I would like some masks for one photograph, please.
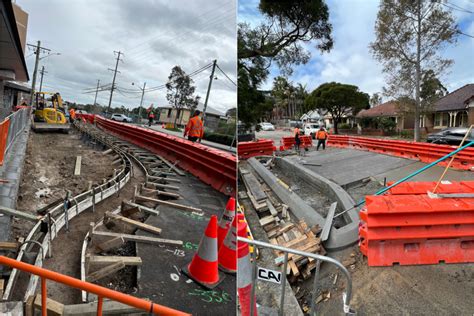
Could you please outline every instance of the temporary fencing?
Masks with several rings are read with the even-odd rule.
[[[276,149],[273,140],[267,139],[260,139],[255,141],[241,142],[238,143],[238,151],[239,159],[247,159],[251,157],[265,155],[272,155]]]
[[[9,266],[17,270],[29,273],[41,278],[41,303],[42,315],[44,316],[48,315],[47,308],[47,280],[49,280],[63,284],[81,290],[93,293],[98,296],[97,309],[97,315],[100,316],[103,314],[102,308],[104,297],[139,309],[151,314],[160,315],[189,315],[189,314],[148,301],[106,288],[65,275],[58,273],[6,257],[0,255],[0,264]]]
[[[19,110],[11,114],[4,119],[0,124],[0,165],[3,165],[4,160],[9,150],[14,143],[17,138],[25,129],[29,124],[31,110],[30,106]]]
[[[245,248],[241,248],[242,243],[284,252],[284,258],[281,272],[282,276],[279,286],[281,286],[281,292],[279,314],[280,316],[284,315],[286,279],[286,273],[288,265],[288,258],[289,254],[293,254],[315,259],[317,263],[313,284],[311,303],[311,309],[309,315],[315,315],[316,305],[316,294],[318,290],[319,272],[319,267],[322,262],[333,264],[341,271],[346,280],[346,292],[343,293],[343,310],[346,315],[354,315],[354,311],[350,308],[350,304],[352,296],[352,279],[348,270],[338,261],[329,257],[307,252],[297,250],[255,240],[252,240],[238,236],[238,265],[238,285],[239,299],[241,306],[242,315],[256,315],[255,310],[255,296],[258,268],[255,253],[251,253],[252,266],[249,265],[248,257],[249,253]]]
[[[338,135],[329,135],[328,146],[344,148],[349,148],[363,150],[405,158],[418,160],[422,162],[429,163],[433,162],[442,157],[448,154],[457,148],[456,146],[445,145],[429,143],[415,142],[386,139],[380,139],[356,136]],[[452,165],[453,168],[464,170],[471,170],[474,166],[474,148],[467,148],[455,156]],[[443,161],[440,165],[447,165],[448,161]]]
[[[229,196],[234,196],[236,191],[236,165],[237,161],[236,157],[229,153],[213,148],[160,132],[149,129],[113,121],[99,116],[95,116],[95,121],[97,126],[114,134],[121,138],[153,152],[173,162],[183,169],[198,177],[203,182],[210,185],[217,190]],[[94,121],[91,117],[87,117],[88,121]]]
[[[435,187],[436,182],[412,182],[401,184],[389,190],[387,195],[379,196],[366,196],[366,207],[360,211],[361,224],[359,228],[361,252],[368,257],[368,266],[390,266],[395,264],[406,265],[450,263],[461,263],[474,262],[474,199],[470,197],[449,197],[437,198],[426,193]],[[445,182],[440,185],[437,193],[465,195],[474,195],[474,180],[464,182]]]
[[[292,135],[288,137],[282,137],[280,141],[280,151],[288,150],[294,148],[295,144],[295,139]],[[300,147],[301,148],[308,148],[312,146],[312,137],[310,136],[299,136],[301,142]]]

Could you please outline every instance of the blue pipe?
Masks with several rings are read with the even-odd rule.
[[[455,155],[459,152],[470,146],[474,145],[474,141],[472,141],[467,144],[459,148],[445,156],[440,158],[437,160],[431,163],[403,178],[397,181],[391,185],[380,190],[375,193],[376,196],[380,195],[386,192],[392,188],[405,181],[423,172],[428,169],[445,160]],[[354,206],[354,208],[362,205],[365,204],[365,199],[362,199],[361,201]]]

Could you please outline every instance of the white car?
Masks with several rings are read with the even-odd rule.
[[[260,129],[263,131],[274,131],[275,129],[274,125],[270,123],[266,122],[261,122],[263,123],[259,123]]]
[[[304,135],[309,136],[311,136],[312,139],[315,139],[317,131],[319,130],[320,126],[319,124],[315,123],[307,123],[303,125]]]
[[[122,122],[126,122],[131,123],[132,121],[132,119],[123,114],[114,114],[111,116],[111,120]]]

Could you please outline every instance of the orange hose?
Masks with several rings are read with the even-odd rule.
[[[37,275],[43,279],[51,280],[60,283],[91,293],[93,293],[103,298],[107,298],[148,312],[152,311],[155,315],[191,315],[165,306],[159,305],[154,303],[106,288],[68,276],[52,271],[38,267],[3,256],[0,256],[0,264],[6,265],[22,271]],[[44,286],[42,280],[42,289],[46,287],[46,280],[44,280]],[[44,291],[43,297],[46,298],[46,291]],[[46,307],[45,303],[42,307]]]

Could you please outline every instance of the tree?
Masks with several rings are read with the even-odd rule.
[[[423,74],[420,92],[420,98],[422,102],[422,110],[431,110],[431,105],[439,99],[445,96],[448,92],[441,82],[436,76],[433,70],[428,70]]]
[[[437,76],[444,72],[454,61],[440,57],[439,51],[447,45],[455,42],[459,31],[452,15],[449,11],[444,10],[441,2],[425,0],[382,0],[378,14],[375,27],[376,40],[370,46],[374,56],[382,65],[387,78],[387,86],[384,90],[386,94],[395,97],[407,97],[415,99],[415,120],[414,139],[419,142],[420,132],[419,124],[421,107],[421,84],[423,75],[430,69]]]
[[[193,80],[182,70],[180,66],[174,66],[168,78],[168,82],[166,83],[166,87],[168,91],[166,97],[171,106],[176,109],[176,115],[174,124],[176,127],[178,116],[180,116],[180,125],[182,117],[181,115],[178,115],[181,109],[188,108],[192,111],[196,108],[200,99],[200,96],[194,96],[195,88],[193,85]]]
[[[373,93],[369,100],[370,106],[371,108],[381,104],[382,102],[382,96],[377,92],[378,93]]]
[[[314,90],[305,100],[305,105],[308,110],[321,109],[326,111],[331,115],[334,122],[334,130],[337,135],[338,130],[337,128],[338,124],[344,116],[355,115],[361,110],[369,108],[369,94],[361,92],[357,86],[333,82],[329,83],[324,83]]]
[[[235,119],[237,116],[237,108],[233,107],[235,108],[228,109],[225,114],[226,116],[231,117]]]
[[[259,26],[253,28],[247,23],[239,23],[238,28],[238,77],[239,119],[249,125],[258,121],[262,115],[272,110],[272,103],[258,90],[262,82],[266,80],[272,61],[276,62],[282,72],[287,75],[291,73],[291,65],[305,63],[309,60],[310,54],[301,44],[306,42],[317,41],[317,48],[323,52],[329,51],[333,45],[331,34],[332,28],[329,19],[328,7],[323,0],[285,0],[279,1],[261,0],[259,6],[263,19]]]

